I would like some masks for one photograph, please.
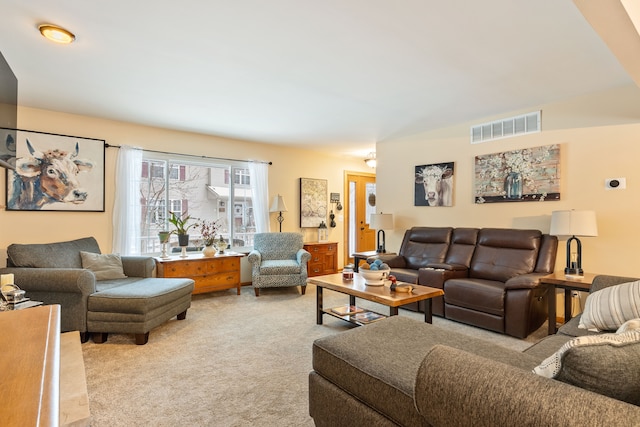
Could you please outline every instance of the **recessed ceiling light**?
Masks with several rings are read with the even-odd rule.
[[[72,43],[75,39],[75,35],[67,30],[63,28],[54,25],[48,24],[43,24],[38,27],[41,34],[47,39],[57,43],[66,44]]]

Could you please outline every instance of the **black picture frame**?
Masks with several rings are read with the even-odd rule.
[[[14,170],[6,169],[6,211],[60,211],[83,212],[105,212],[105,159],[106,141],[100,139],[9,128],[0,128],[0,142],[9,154],[6,161],[17,168]]]

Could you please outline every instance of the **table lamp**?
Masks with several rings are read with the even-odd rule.
[[[279,231],[282,232],[282,222],[284,221],[284,217],[282,216],[282,212],[287,212],[287,208],[285,204],[284,200],[282,196],[278,194],[277,196],[274,196],[270,209],[271,213],[275,212],[279,212],[277,219],[279,223]]]
[[[380,213],[381,214],[370,214],[370,228],[378,230],[377,237],[377,253],[386,253],[385,242],[385,234],[384,230],[393,230],[393,215]]]
[[[562,210],[564,211],[553,211],[551,221],[550,234],[557,236],[572,236],[567,240],[566,255],[566,262],[565,275],[571,275],[581,276],[584,274],[581,263],[582,250],[580,241],[576,236],[598,236],[596,219],[594,211]],[[576,251],[572,251],[571,246],[574,241],[576,242]]]

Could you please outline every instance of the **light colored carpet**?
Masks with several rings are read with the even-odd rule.
[[[353,326],[325,314],[324,325],[315,325],[315,287],[309,285],[305,296],[300,296],[299,288],[265,289],[257,299],[251,287],[243,287],[240,297],[233,290],[194,296],[185,321],[172,320],[151,331],[149,341],[145,346],[136,346],[132,335],[112,334],[104,345],[90,342],[82,344],[93,427],[142,426],[314,426],[308,414],[308,375],[311,370],[311,350],[314,339],[347,330]],[[546,335],[546,324],[524,341],[434,317],[434,324],[460,332],[483,338],[520,351]],[[347,304],[349,297],[330,291],[324,291],[325,307]],[[423,314],[400,310],[401,315],[423,320]],[[388,308],[364,302],[367,306],[388,314]]]

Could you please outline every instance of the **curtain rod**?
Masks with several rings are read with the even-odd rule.
[[[237,159],[225,158],[206,156],[202,155],[200,156],[189,154],[180,153],[163,151],[146,149],[133,147],[134,149],[138,149],[144,151],[162,154],[174,155],[189,156],[207,159],[218,160],[236,161],[240,162],[251,161],[253,160],[243,160]],[[105,148],[121,148],[121,145],[114,145],[105,143]],[[273,165],[271,161],[254,161],[257,163],[264,163],[269,165]]]

